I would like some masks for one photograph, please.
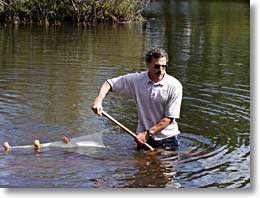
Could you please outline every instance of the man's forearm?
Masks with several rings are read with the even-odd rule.
[[[105,81],[100,88],[99,92],[95,100],[103,101],[103,100],[109,92],[111,89],[111,88],[110,84],[106,81]]]
[[[153,135],[160,131],[164,129],[175,120],[173,118],[165,117],[163,118],[157,123],[149,129],[151,131],[149,132],[153,134]],[[144,131],[144,132],[137,134],[137,140],[141,143],[143,143],[147,141],[149,137],[149,135],[147,131]]]
[[[92,108],[93,112],[99,115],[101,115],[102,107],[102,103],[103,99],[104,99],[111,89],[111,88],[110,84],[106,81],[105,81],[100,88],[99,92],[92,105]]]
[[[173,118],[165,117],[163,118],[157,123],[152,127],[150,129],[151,133],[155,134],[160,131],[164,129],[175,120]]]

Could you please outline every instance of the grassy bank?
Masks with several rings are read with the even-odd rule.
[[[84,25],[90,25],[94,23],[105,22],[120,22],[141,20],[142,18],[140,12],[144,5],[144,1],[140,0],[0,0],[0,24],[7,24],[12,23],[16,24],[23,23],[37,23],[45,25],[54,24],[52,25],[57,25],[61,24],[65,22],[69,22]]]

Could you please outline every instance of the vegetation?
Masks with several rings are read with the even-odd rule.
[[[51,24],[58,25],[64,22],[70,22],[78,24],[87,25],[100,22],[120,22],[142,20],[141,12],[145,1],[139,0],[0,0],[0,23],[4,24],[11,23],[17,24],[20,23],[31,23],[35,22],[47,25]]]

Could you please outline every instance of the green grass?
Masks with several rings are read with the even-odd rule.
[[[82,25],[97,23],[110,22],[114,22],[118,23],[125,22],[142,20],[142,17],[140,13],[144,5],[144,1],[140,0],[0,0],[0,23],[5,24],[12,23],[16,24],[23,23],[38,23],[46,25],[50,24],[57,25],[61,24],[65,22],[69,22],[78,24]]]

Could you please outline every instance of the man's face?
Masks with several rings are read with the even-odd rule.
[[[158,82],[162,80],[165,73],[165,69],[167,68],[163,67],[167,64],[166,57],[160,57],[162,58],[155,59],[153,58],[151,62],[152,63],[148,63],[149,75],[150,79],[155,82]]]

